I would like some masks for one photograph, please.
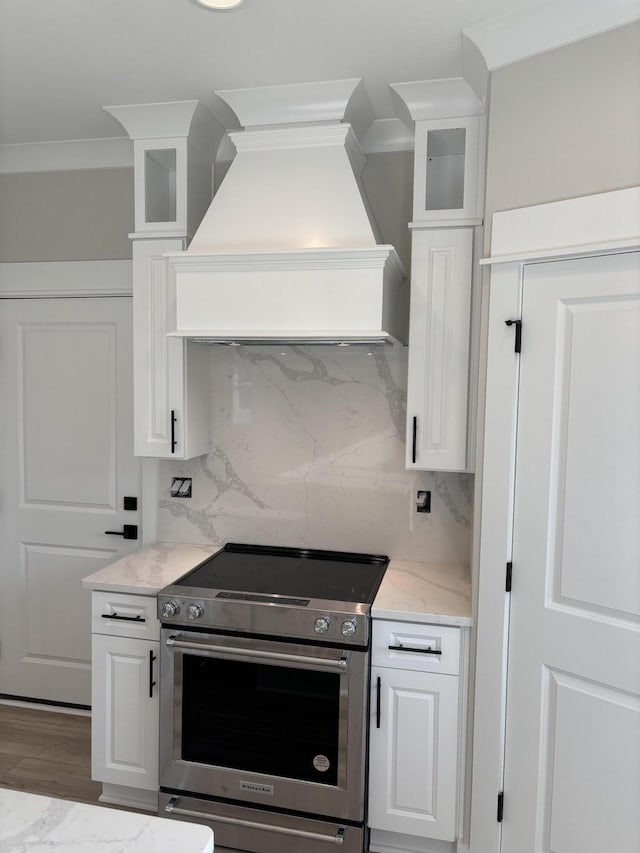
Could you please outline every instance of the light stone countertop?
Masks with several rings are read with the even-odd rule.
[[[154,595],[219,550],[223,546],[214,544],[203,545],[168,543],[155,543],[132,552],[83,579],[82,584],[85,589],[138,594]]]
[[[0,788],[0,853],[50,853],[55,850],[64,853],[94,853],[104,850],[116,853],[213,853],[213,832],[207,827],[195,824],[37,795]]]
[[[372,607],[373,618],[463,626],[471,626],[470,576],[467,568],[455,565],[401,561],[392,559]],[[83,587],[88,589],[154,595],[186,573],[223,546],[214,544],[202,545],[171,543],[157,543],[134,551],[83,579]]]
[[[469,569],[456,565],[402,561],[391,559],[371,611],[373,618],[467,627],[472,624],[471,613],[471,586]]]

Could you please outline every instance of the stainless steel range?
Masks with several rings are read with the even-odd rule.
[[[158,595],[161,623],[160,814],[207,823],[214,829],[217,845],[262,853],[281,853],[289,837],[298,853],[321,853],[330,844],[340,845],[346,853],[362,853],[365,840],[365,783],[369,680],[370,608],[388,563],[388,557],[323,551],[230,544]]]

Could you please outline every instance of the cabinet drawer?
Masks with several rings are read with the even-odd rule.
[[[460,666],[460,629],[446,626],[379,620],[373,619],[372,665],[421,672],[429,672],[452,675],[458,675]]]
[[[157,600],[155,596],[141,596],[123,593],[93,592],[92,597],[92,632],[98,634],[154,640],[159,640],[160,624],[157,618]]]

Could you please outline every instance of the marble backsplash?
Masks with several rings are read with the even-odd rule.
[[[159,510],[159,540],[185,542],[231,541],[389,554],[394,559],[469,564],[473,476],[409,471],[404,468],[406,400],[407,348],[398,347],[213,347],[210,354],[211,441],[209,454],[187,462],[162,461],[160,473],[162,488]],[[172,476],[193,477],[192,499],[170,498],[169,489]],[[421,489],[432,490],[431,514],[416,513],[416,492]]]

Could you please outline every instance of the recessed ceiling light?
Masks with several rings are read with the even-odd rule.
[[[216,10],[226,10],[234,8],[241,4],[242,0],[194,0],[200,5],[206,8]]]

